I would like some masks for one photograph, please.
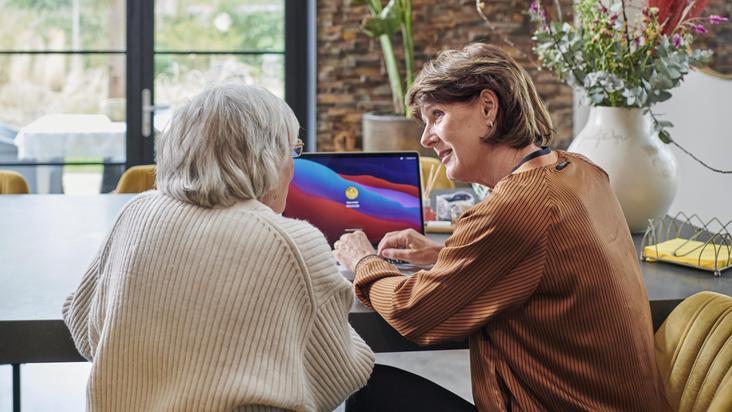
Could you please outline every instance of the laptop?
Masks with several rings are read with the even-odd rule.
[[[353,152],[336,152],[331,153],[305,153],[294,159],[294,176],[290,184],[284,216],[308,221],[322,232],[331,246],[345,233],[362,230],[375,248],[386,233],[410,228],[424,234],[419,156],[417,152],[381,152],[375,153]]]

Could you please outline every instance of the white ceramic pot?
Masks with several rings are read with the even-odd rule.
[[[592,107],[587,124],[572,142],[568,150],[582,154],[604,169],[608,173],[611,185],[619,201],[632,233],[643,232],[648,224],[648,219],[666,214],[675,196],[677,187],[677,167],[675,158],[668,146],[660,141],[653,131],[650,115],[642,113],[641,108]]]

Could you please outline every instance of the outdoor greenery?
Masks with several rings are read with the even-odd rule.
[[[283,7],[282,2],[274,7],[272,1],[249,1],[244,8],[241,1],[229,0],[207,1],[205,10],[198,10],[206,13],[184,12],[196,5],[201,5],[201,1],[184,0],[178,2],[176,13],[156,13],[155,51],[204,50],[234,51],[261,50],[280,52],[284,50],[284,21],[282,13]],[[156,79],[162,76],[170,80],[177,73],[207,70],[212,64],[211,58],[182,58],[178,55],[163,55],[156,55],[155,73]],[[248,56],[244,59],[225,55],[224,59],[246,65],[243,75],[256,79],[265,76],[276,76],[282,85],[284,73],[282,69],[274,73],[264,73],[262,69],[266,61],[267,56]],[[221,61],[222,57],[212,58]]]
[[[71,113],[105,113],[111,105],[124,104],[124,81],[125,59],[123,55],[107,55],[12,54],[0,56],[0,122],[19,128],[48,112]],[[284,48],[284,0],[156,0],[155,51],[259,50],[281,52]],[[76,44],[79,50],[124,50],[126,41],[125,26],[125,0],[78,0],[78,25],[74,29],[73,0],[0,0],[0,50],[72,50]],[[155,59],[155,83],[157,104],[174,105],[176,101],[198,92],[207,82],[236,79],[260,84],[281,95],[284,89],[283,56],[185,55],[158,54]]]

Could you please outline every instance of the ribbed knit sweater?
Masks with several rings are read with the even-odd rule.
[[[65,302],[62,313],[78,350],[92,365],[87,388],[87,402],[89,411],[270,411],[275,410],[320,411],[332,410],[351,393],[366,384],[373,366],[373,353],[348,324],[348,314],[353,302],[352,286],[338,272],[332,253],[322,234],[306,222],[283,218],[255,200],[241,202],[229,208],[202,209],[154,191],[135,196],[123,209],[78,288]]]
[[[631,236],[618,202],[603,171],[580,156],[560,151],[557,163],[516,173],[501,180],[488,198],[465,213],[441,251],[434,267],[405,278],[395,267],[375,257],[362,260],[356,269],[355,285],[358,298],[376,310],[403,335],[422,345],[469,338],[473,396],[480,411],[657,411],[663,409],[663,392],[656,365],[649,302]]]

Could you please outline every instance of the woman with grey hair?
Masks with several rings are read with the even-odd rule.
[[[157,191],[141,193],[125,206],[77,289],[64,303],[63,316],[80,354],[93,363],[88,383],[87,404],[90,411],[124,410],[137,411],[186,410],[197,411],[266,410],[331,411],[351,393],[365,384],[373,367],[373,353],[346,321],[354,298],[351,286],[339,273],[325,237],[311,225],[281,216],[293,170],[293,160],[303,149],[297,138],[299,123],[286,103],[260,87],[229,84],[209,88],[177,110],[158,147]]]

